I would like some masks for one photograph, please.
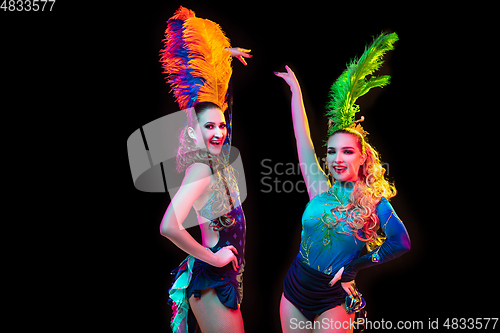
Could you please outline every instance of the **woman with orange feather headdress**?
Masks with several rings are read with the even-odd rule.
[[[182,183],[167,209],[160,226],[160,233],[189,255],[173,273],[175,277],[169,292],[173,313],[171,324],[173,332],[193,332],[199,328],[205,333],[214,332],[245,332],[240,307],[242,299],[242,276],[245,262],[244,257],[246,226],[233,167],[229,163],[229,150],[231,142],[231,102],[227,97],[228,86],[232,72],[231,61],[234,55],[246,66],[245,58],[249,58],[248,50],[230,47],[229,41],[219,26],[214,22],[196,17],[194,11],[181,7],[167,23],[165,46],[160,52],[162,65],[180,108],[186,111],[187,122],[180,134],[180,144],[177,155],[177,172],[185,172]],[[191,207],[195,209],[202,236],[202,244],[198,243],[182,226]],[[228,116],[223,115],[228,108]]]

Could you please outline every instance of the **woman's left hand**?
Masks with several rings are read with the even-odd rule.
[[[355,283],[353,279],[352,281],[346,282],[341,282],[341,285],[348,295],[354,297],[357,293],[355,287]]]
[[[250,54],[247,54],[252,51],[249,49],[245,49],[237,47],[235,48],[231,48],[228,50],[232,53],[231,54],[232,57],[236,57],[242,64],[246,66],[247,64],[244,58],[251,58],[254,56]]]
[[[350,297],[356,294],[354,280],[347,282],[341,282],[342,287]],[[339,269],[339,270],[335,275],[333,279],[330,281],[329,286],[332,287],[335,283],[341,279],[342,274],[344,270],[344,267],[343,267]]]
[[[330,281],[329,286],[332,287],[337,281],[341,279],[342,274],[344,270],[344,267],[343,267],[341,268],[340,268],[338,272],[334,275],[334,278]]]

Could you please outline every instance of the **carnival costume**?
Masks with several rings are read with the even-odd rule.
[[[364,268],[392,260],[409,250],[410,242],[406,229],[387,199],[382,197],[376,208],[382,233],[375,242],[367,243],[362,229],[353,228],[352,210],[346,209],[350,203],[350,198],[357,181],[336,181],[329,190],[317,195],[308,202],[302,217],[302,226],[300,250],[287,273],[284,283],[284,297],[297,307],[307,319],[313,321],[316,316],[345,302],[348,313],[363,311],[365,304],[364,300],[354,287],[356,293],[350,298],[340,284],[354,280],[358,271]],[[383,63],[382,58],[386,51],[393,50],[393,44],[397,39],[397,35],[393,33],[378,36],[358,60],[353,60],[332,86],[329,108],[326,114],[329,118],[328,138],[338,130],[349,128],[355,130],[363,136],[367,134],[358,122],[354,121],[354,114],[360,110],[354,103],[358,97],[363,95],[372,87],[381,87],[389,83],[389,76],[376,77],[372,75]],[[329,283],[342,266],[344,270],[340,280],[330,287]],[[359,257],[365,244],[369,253]]]
[[[219,26],[214,22],[196,17],[194,12],[181,6],[174,16],[168,20],[164,39],[165,47],[160,52],[162,65],[168,76],[168,82],[181,109],[189,109],[199,102],[211,102],[219,106],[226,116],[227,134],[219,159],[225,168],[232,168],[229,164],[229,155],[232,131],[232,99],[227,93],[232,70],[231,63],[230,43]],[[193,295],[197,298],[201,298],[201,291],[208,288],[214,289],[221,303],[234,310],[238,309],[243,297],[242,276],[245,262],[244,258],[245,248],[246,223],[240,200],[238,185],[228,186],[226,176],[221,176],[219,181],[224,181],[228,200],[231,208],[229,212],[221,214],[214,212],[217,201],[214,191],[205,205],[196,214],[210,220],[210,226],[219,233],[219,239],[216,245],[208,250],[214,253],[226,246],[232,245],[237,249],[238,271],[234,271],[231,263],[219,269],[189,255],[172,273],[175,277],[169,292],[169,301],[172,305],[173,313],[171,324],[173,332],[193,332],[196,322],[189,307],[189,298]],[[210,159],[208,163],[213,173],[220,172]]]

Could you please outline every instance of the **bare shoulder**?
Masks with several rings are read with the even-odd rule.
[[[210,182],[212,173],[210,167],[207,165],[203,163],[194,163],[188,167],[185,172],[184,183],[188,182],[188,183],[200,181],[203,183],[207,182],[207,186]]]
[[[212,172],[209,166],[203,163],[194,163],[186,169],[186,173],[183,181],[183,185],[187,188],[191,195],[195,195],[196,197],[195,201],[193,202],[193,206],[198,212],[208,200],[208,198],[211,192],[209,188],[212,178]]]

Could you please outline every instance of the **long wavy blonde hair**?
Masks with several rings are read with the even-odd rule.
[[[188,127],[194,128],[199,125],[198,119],[201,114],[209,109],[215,108],[220,109],[217,105],[211,102],[200,102],[193,107],[187,110],[187,123],[182,129],[179,138],[179,146],[176,157],[176,169],[179,173],[183,172],[191,165],[196,162],[206,164],[210,166],[213,172],[216,181],[211,184],[210,189],[215,193],[215,199],[211,207],[212,214],[216,216],[222,216],[215,221],[212,221],[211,225],[216,230],[220,230],[234,225],[237,221],[229,217],[223,217],[226,213],[232,210],[234,203],[232,203],[231,193],[238,193],[236,177],[236,170],[228,163],[222,154],[216,155],[211,154],[206,150],[198,148],[193,139],[188,135]]]
[[[379,157],[379,153],[370,145],[360,133],[351,128],[339,129],[331,135],[339,133],[345,133],[353,135],[356,137],[362,153],[366,153],[367,159],[358,171],[358,179],[349,198],[349,204],[341,208],[337,211],[344,212],[352,218],[346,221],[351,227],[357,239],[367,242],[367,247],[370,250],[379,245],[385,237],[380,229],[380,222],[376,210],[377,205],[383,197],[387,199],[394,197],[397,193],[395,186],[388,181],[385,177],[386,170],[382,165]],[[361,230],[363,235],[359,235],[358,230]]]

